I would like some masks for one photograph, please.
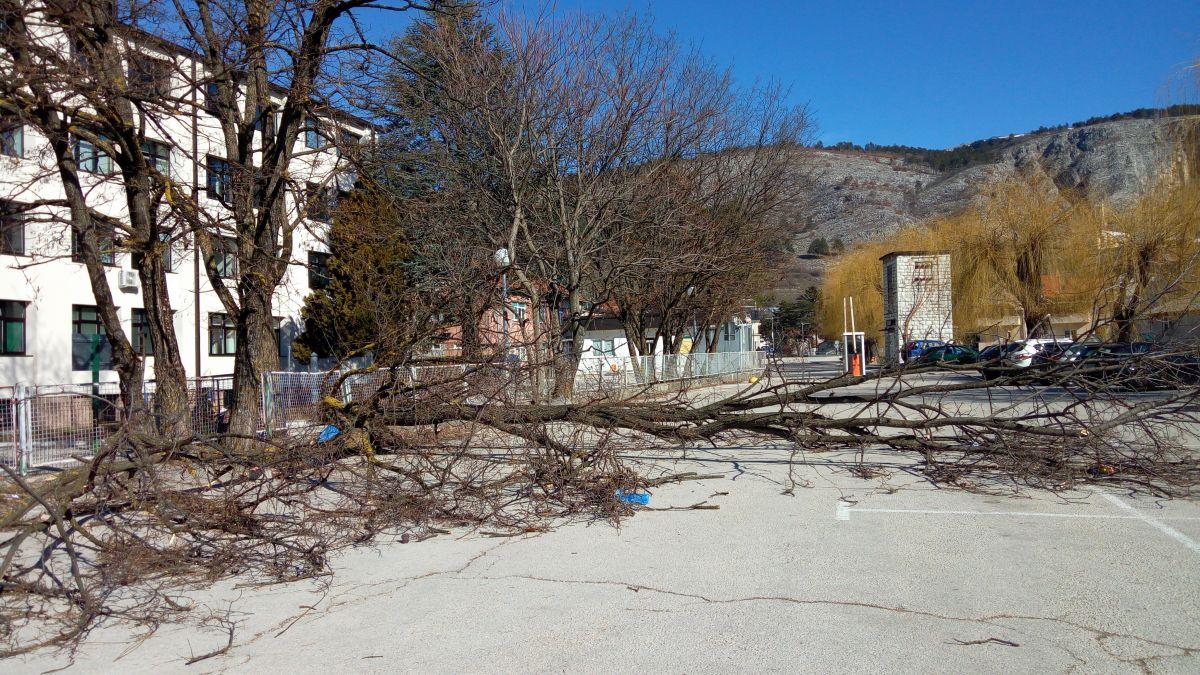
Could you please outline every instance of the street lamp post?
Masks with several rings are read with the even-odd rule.
[[[692,317],[693,330],[692,343],[690,350],[691,353],[695,353],[696,345],[699,341],[699,335],[694,304],[691,311]],[[687,289],[687,294],[690,302],[695,292],[695,287],[690,285]]]
[[[509,296],[507,282],[507,270],[511,264],[511,259],[507,248],[499,248],[494,255],[494,261],[502,270],[502,339],[503,361],[506,365],[508,361],[509,343],[509,335],[508,316]]]

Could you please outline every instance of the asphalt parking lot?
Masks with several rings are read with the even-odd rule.
[[[717,510],[644,510],[620,524],[574,522],[542,534],[498,539],[464,531],[415,544],[366,545],[338,557],[330,587],[309,583],[256,588],[229,583],[187,594],[194,620],[185,625],[165,625],[143,639],[116,625],[98,629],[75,657],[75,672],[294,672],[367,671],[495,672],[653,670],[680,672],[753,671],[858,672],[870,671],[1007,672],[1017,671],[1196,672],[1200,665],[1200,507],[1187,501],[1161,501],[1102,490],[1065,494],[978,494],[936,488],[904,458],[832,452],[789,458],[785,447],[759,446],[691,450],[686,458],[656,452],[630,458],[652,472],[693,471],[720,477],[655,489],[650,509],[673,509],[703,503]],[[67,655],[41,653],[5,665],[8,672],[39,672],[70,664]],[[226,643],[224,620],[237,625],[230,652],[189,667],[185,660]],[[846,468],[864,459],[883,474],[856,478]]]
[[[999,406],[1034,401],[1050,403],[1079,400],[1081,392],[1057,386],[993,386],[989,387],[948,392],[936,395],[938,399],[956,403],[982,403]],[[779,359],[773,365],[774,381],[784,380],[792,382],[811,383],[833,378],[842,374],[841,357],[820,356],[816,357]],[[970,368],[957,370],[947,369],[906,376],[905,383],[912,385],[979,383],[984,379],[978,372]],[[1128,401],[1146,400],[1165,397],[1164,391],[1147,390],[1143,391],[1125,390],[1109,394]],[[858,386],[855,390],[862,391],[873,389],[881,391],[895,384],[895,378],[887,377]],[[877,366],[870,366],[868,373],[877,372]]]

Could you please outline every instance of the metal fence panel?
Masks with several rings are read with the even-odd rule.
[[[544,394],[554,391],[554,382],[548,370],[512,368],[499,364],[457,364],[384,369],[348,374],[336,385],[343,372],[265,372],[260,410],[261,428],[268,434],[308,429],[321,423],[321,398],[327,394],[341,401],[365,400],[388,386],[392,396],[402,400],[461,401],[469,397],[481,401],[529,400],[536,387]],[[91,456],[119,426],[122,415],[118,383],[106,383],[0,387],[0,462],[21,467],[23,471],[36,466],[52,466]],[[644,388],[655,384],[689,379],[760,373],[766,368],[766,355],[761,352],[660,354],[638,357],[587,357],[580,359],[574,374],[574,392],[583,395],[605,395]],[[188,380],[189,429],[199,437],[224,433],[234,392],[232,375],[192,378]],[[151,380],[142,391],[146,403],[153,410],[156,386]]]
[[[16,403],[19,409],[16,422],[22,427],[18,433],[23,457],[21,463],[26,466],[48,466],[71,462],[76,457],[91,456],[119,425],[119,388],[117,383],[106,382],[94,384],[41,385],[25,387]]]

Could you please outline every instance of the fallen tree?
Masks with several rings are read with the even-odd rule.
[[[384,535],[411,542],[463,525],[506,534],[545,530],[568,516],[619,520],[634,511],[619,495],[690,476],[651,477],[623,454],[652,447],[682,455],[701,444],[768,442],[794,457],[797,450],[858,450],[864,453],[905,454],[931,482],[968,489],[1031,488],[1060,491],[1096,483],[1168,497],[1189,496],[1200,475],[1194,446],[1197,387],[1176,381],[1149,395],[1127,396],[1129,363],[1078,368],[1068,376],[1080,386],[1035,389],[1030,376],[1013,372],[992,383],[959,376],[956,368],[928,367],[811,382],[772,377],[712,402],[692,402],[692,391],[652,395],[650,390],[541,404],[521,402],[520,369],[484,365],[435,381],[413,382],[403,367],[349,371],[329,382],[327,392],[339,392],[351,377],[361,394],[348,401],[327,394],[321,406],[325,418],[342,432],[330,442],[317,443],[310,434],[242,438],[237,453],[227,437],[164,439],[132,427],[112,437],[98,454],[58,473],[23,477],[5,466],[0,615],[8,656],[45,646],[72,646],[103,618],[151,626],[188,610],[179,589],[235,576],[252,583],[278,583],[326,575],[332,551]],[[1177,363],[1160,354],[1145,363]]]

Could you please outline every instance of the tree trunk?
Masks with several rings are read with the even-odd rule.
[[[79,258],[85,265],[98,314],[110,346],[114,369],[118,375],[121,404],[127,419],[139,422],[144,409],[142,391],[144,375],[144,362],[134,351],[123,328],[107,278],[106,269],[101,260],[101,248],[94,220],[86,202],[85,193],[80,183],[68,140],[65,134],[50,141],[56,156],[58,171],[69,206],[71,228],[79,243]]]
[[[277,369],[277,353],[272,306],[273,289],[278,285],[255,275],[243,274],[238,285],[240,300],[239,314],[236,318],[236,336],[237,344],[234,367],[234,399],[231,405],[229,421],[229,433],[235,436],[246,438],[252,437],[258,429],[260,418],[260,405],[262,398],[262,375]]]
[[[621,313],[621,321],[633,365],[633,369],[638,383],[643,384],[649,380],[652,372],[650,364],[652,357],[646,343],[645,330],[643,318],[641,312],[630,311]]]
[[[569,306],[569,313],[567,325],[563,333],[570,341],[573,348],[569,353],[562,355],[561,362],[557,369],[554,386],[554,395],[562,397],[569,396],[573,393],[574,380],[582,357],[582,345],[585,331],[581,319],[582,308],[581,293],[576,289],[572,289],[568,294]]]
[[[160,235],[160,225],[150,196],[149,177],[125,174],[126,198],[129,206],[130,228],[134,234],[132,240],[141,255],[136,262],[142,289],[142,304],[150,341],[153,346],[155,389],[152,413],[158,432],[170,438],[181,437],[188,433],[189,414],[186,374],[180,354],[178,341],[174,328],[174,316],[166,283],[167,263],[165,258],[169,245]]]
[[[167,290],[165,262],[161,254],[143,255],[139,271],[143,294],[143,304],[151,342],[154,350],[154,375],[156,384],[153,411],[159,433],[174,438],[187,433],[190,416],[186,376],[173,323],[174,316]]]

